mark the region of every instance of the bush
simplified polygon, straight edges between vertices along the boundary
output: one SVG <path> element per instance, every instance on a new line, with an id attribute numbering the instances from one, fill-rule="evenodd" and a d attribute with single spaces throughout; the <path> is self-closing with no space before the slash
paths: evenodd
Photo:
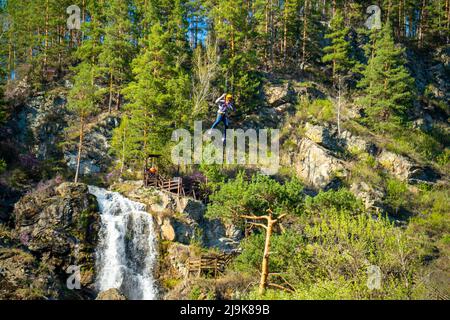
<path id="1" fill-rule="evenodd" d="M 211 202 L 208 207 L 207 216 L 211 218 L 219 218 L 241 220 L 239 216 L 244 214 L 251 215 L 261 215 L 266 214 L 269 208 L 276 213 L 284 212 L 294 214 L 300 214 L 303 207 L 303 186 L 298 179 L 294 179 L 282 184 L 271 178 L 261 175 L 255 175 L 249 182 L 242 171 L 235 179 L 221 185 L 220 189 L 210 197 Z"/>
<path id="2" fill-rule="evenodd" d="M 325 121 L 329 122 L 335 120 L 335 112 L 334 107 L 332 101 L 325 99 L 317 99 L 312 101 L 305 99 L 299 103 L 298 108 L 298 115 L 302 118 L 306 118 L 311 117 L 321 121 Z"/>
<path id="3" fill-rule="evenodd" d="M 7 166 L 6 162 L 2 159 L 0 159 L 0 174 L 4 173 L 6 170 Z"/>
<path id="4" fill-rule="evenodd" d="M 444 167 L 447 172 L 449 172 L 450 158 L 450 149 L 448 148 L 446 148 L 436 159 L 437 163 L 442 167 Z"/>
<path id="5" fill-rule="evenodd" d="M 316 214 L 325 211 L 331 211 L 338 212 L 345 211 L 354 214 L 360 214 L 363 210 L 363 205 L 361 201 L 357 199 L 349 190 L 343 188 L 337 191 L 332 190 L 325 192 L 320 192 L 317 196 L 313 197 L 307 197 L 305 205 L 306 211 L 311 214 Z"/>
<path id="6" fill-rule="evenodd" d="M 410 200 L 410 193 L 407 184 L 403 182 L 392 178 L 387 181 L 386 188 L 386 193 L 387 193 L 385 201 L 389 205 L 394 209 L 396 214 L 403 207 L 407 206 Z"/>

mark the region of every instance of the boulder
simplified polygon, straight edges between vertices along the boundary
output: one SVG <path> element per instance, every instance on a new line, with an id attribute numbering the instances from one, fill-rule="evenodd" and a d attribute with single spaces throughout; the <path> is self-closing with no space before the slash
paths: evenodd
<path id="1" fill-rule="evenodd" d="M 162 239 L 167 241 L 178 242 L 184 244 L 190 244 L 193 240 L 195 238 L 196 228 L 198 225 L 193 221 L 178 218 L 171 215 L 163 215 L 159 214 L 157 218 L 158 225 L 160 229 L 160 234 Z"/>
<path id="2" fill-rule="evenodd" d="M 373 142 L 369 141 L 365 138 L 355 135 L 349 131 L 347 129 L 341 133 L 340 142 L 341 146 L 350 152 L 355 153 L 365 152 L 371 155 L 375 155 L 377 151 L 377 146 Z"/>
<path id="3" fill-rule="evenodd" d="M 54 94 L 46 96 L 42 93 L 35 96 L 28 100 L 21 109 L 17 117 L 16 123 L 12 124 L 13 130 L 18 132 L 15 136 L 20 144 L 31 146 L 38 160 L 47 160 L 51 158 L 59 158 L 61 155 L 59 144 L 63 139 L 64 130 L 67 126 L 70 116 L 65 108 L 66 98 L 61 94 Z"/>
<path id="4" fill-rule="evenodd" d="M 171 243 L 167 250 L 166 260 L 169 264 L 173 275 L 179 278 L 186 278 L 188 271 L 188 261 L 191 255 L 191 251 L 189 246 L 177 243 Z"/>
<path id="5" fill-rule="evenodd" d="M 366 209 L 376 209 L 382 206 L 383 199 L 385 195 L 382 189 L 370 186 L 364 182 L 356 182 L 351 185 L 350 191 L 358 198 L 362 200 L 364 204 Z"/>
<path id="6" fill-rule="evenodd" d="M 430 132 L 433 130 L 434 122 L 433 118 L 428 114 L 425 114 L 424 116 L 414 121 L 413 122 L 413 127 L 416 129 L 418 129 L 424 132 Z"/>
<path id="7" fill-rule="evenodd" d="M 272 107 L 275 108 L 287 103 L 292 102 L 295 97 L 295 93 L 292 89 L 290 83 L 287 82 L 282 84 L 269 84 L 265 86 L 264 91 L 267 103 Z"/>
<path id="8" fill-rule="evenodd" d="M 305 131 L 305 136 L 309 139 L 315 143 L 322 145 L 330 149 L 332 149 L 336 147 L 335 141 L 333 139 L 332 134 L 330 131 L 330 129 L 324 126 L 312 124 L 308 122 L 307 122 L 304 127 Z"/>
<path id="9" fill-rule="evenodd" d="M 405 156 L 401 155 L 385 150 L 383 150 L 379 155 L 377 159 L 380 164 L 391 174 L 400 180 L 405 182 L 412 183 L 412 184 L 421 182 L 428 183 L 434 183 L 440 176 L 430 168 L 428 168 L 418 165 L 411 159 Z"/>
<path id="10" fill-rule="evenodd" d="M 301 142 L 299 147 L 294 156 L 295 166 L 298 175 L 313 186 L 319 188 L 324 188 L 332 182 L 336 177 L 345 175 L 346 172 L 343 161 L 337 158 L 328 150 L 320 146 L 310 139 L 304 138 Z"/>
<path id="11" fill-rule="evenodd" d="M 96 299 L 97 300 L 101 300 L 114 301 L 129 300 L 117 289 L 113 288 L 99 293 Z"/>
<path id="12" fill-rule="evenodd" d="M 295 110 L 295 107 L 293 103 L 288 103 L 284 104 L 275 108 L 274 110 L 279 114 L 284 114 L 291 111 Z"/>

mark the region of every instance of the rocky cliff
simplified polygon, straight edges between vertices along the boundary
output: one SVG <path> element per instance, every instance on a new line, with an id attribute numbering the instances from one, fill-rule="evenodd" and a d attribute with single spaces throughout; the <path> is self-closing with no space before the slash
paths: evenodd
<path id="1" fill-rule="evenodd" d="M 9 299 L 78 299 L 93 298 L 95 293 L 94 283 L 95 271 L 95 251 L 99 226 L 99 217 L 95 197 L 89 194 L 87 185 L 66 183 L 58 184 L 51 183 L 41 186 L 35 191 L 26 195 L 15 205 L 14 214 L 15 227 L 12 231 L 4 228 L 0 235 L 0 281 L 1 285 L 0 298 Z M 81 290 L 71 290 L 67 285 L 67 281 L 72 274 L 70 267 L 79 269 Z"/>

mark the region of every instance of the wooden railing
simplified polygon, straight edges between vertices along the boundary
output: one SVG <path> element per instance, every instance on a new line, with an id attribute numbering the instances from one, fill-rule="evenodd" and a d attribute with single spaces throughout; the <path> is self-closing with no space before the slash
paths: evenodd
<path id="1" fill-rule="evenodd" d="M 154 175 L 150 174 L 146 174 L 144 181 L 144 185 L 147 187 L 152 187 L 175 194 L 179 196 L 185 196 L 185 192 L 183 186 L 183 179 L 180 177 L 178 177 L 167 179 L 160 175 L 156 174 Z"/>
<path id="2" fill-rule="evenodd" d="M 235 256 L 235 254 L 228 254 L 225 253 L 221 254 L 215 254 L 203 255 L 199 257 L 190 257 L 188 264 L 188 272 L 187 276 L 189 277 L 192 275 L 199 277 L 203 275 L 216 277 L 223 274 L 226 268 Z"/>
<path id="3" fill-rule="evenodd" d="M 177 195 L 178 196 L 188 196 L 200 201 L 204 201 L 204 197 L 200 196 L 202 195 L 200 186 L 200 182 L 187 179 L 184 179 L 180 177 L 166 178 L 158 174 L 151 174 L 147 173 L 144 178 L 144 185 L 147 187 L 153 187 L 157 189 L 169 192 Z"/>

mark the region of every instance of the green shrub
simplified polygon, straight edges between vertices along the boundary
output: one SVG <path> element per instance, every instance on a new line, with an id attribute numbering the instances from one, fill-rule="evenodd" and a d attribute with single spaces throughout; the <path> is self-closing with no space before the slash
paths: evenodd
<path id="1" fill-rule="evenodd" d="M 207 217 L 239 220 L 241 215 L 259 215 L 266 214 L 268 209 L 277 213 L 284 212 L 294 214 L 300 214 L 303 207 L 303 186 L 299 180 L 295 178 L 283 184 L 282 184 L 271 178 L 261 175 L 255 175 L 249 182 L 242 171 L 235 179 L 221 185 L 221 188 L 210 197 L 211 202 L 208 207 L 207 213 Z"/>
<path id="2" fill-rule="evenodd" d="M 363 209 L 363 205 L 361 201 L 357 199 L 349 190 L 343 188 L 337 191 L 331 190 L 327 192 L 320 192 L 317 196 L 313 197 L 307 197 L 305 204 L 306 212 L 313 214 L 319 213 L 325 210 L 328 211 L 346 211 L 355 214 L 361 213 Z"/>
<path id="3" fill-rule="evenodd" d="M 312 117 L 318 120 L 323 121 L 333 121 L 335 117 L 335 112 L 333 104 L 331 100 L 327 99 L 317 99 L 312 101 L 305 99 L 299 103 L 298 108 L 298 114 L 301 118 L 305 118 Z"/>
<path id="4" fill-rule="evenodd" d="M 367 153 L 361 153 L 358 157 L 359 159 L 353 165 L 351 169 L 350 182 L 364 182 L 370 185 L 378 186 L 382 186 L 384 181 L 384 176 L 383 178 L 382 171 L 378 169 L 378 164 L 375 158 Z"/>
<path id="5" fill-rule="evenodd" d="M 6 162 L 2 159 L 0 159 L 0 174 L 4 173 L 6 170 L 7 166 Z"/>
<path id="6" fill-rule="evenodd" d="M 386 188 L 386 200 L 385 198 L 386 203 L 390 205 L 394 209 L 397 214 L 402 206 L 403 207 L 407 206 L 409 202 L 410 194 L 407 184 L 403 182 L 392 178 L 387 181 Z"/>
<path id="7" fill-rule="evenodd" d="M 450 149 L 448 148 L 446 148 L 442 153 L 437 156 L 436 160 L 439 165 L 445 168 L 446 171 L 449 172 L 450 158 Z"/>

